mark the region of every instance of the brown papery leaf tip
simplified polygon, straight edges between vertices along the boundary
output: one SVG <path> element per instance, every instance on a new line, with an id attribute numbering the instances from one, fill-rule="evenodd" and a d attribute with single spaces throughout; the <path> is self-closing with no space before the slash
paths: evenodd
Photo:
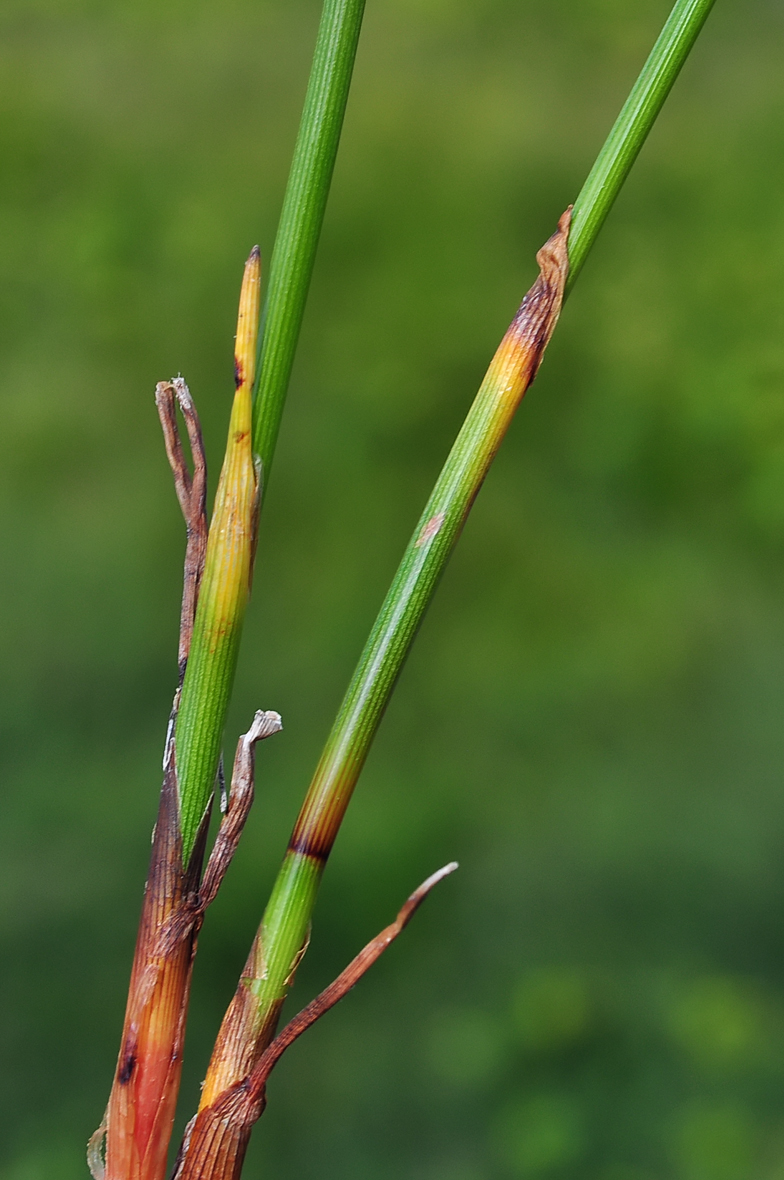
<path id="1" fill-rule="evenodd" d="M 401 928 L 405 927 L 416 910 L 425 898 L 439 882 L 459 868 L 458 862 L 453 861 L 436 871 L 425 881 L 419 887 L 406 901 L 398 916 L 398 920 L 401 924 Z"/>
<path id="2" fill-rule="evenodd" d="M 246 743 L 256 742 L 282 731 L 282 720 L 280 714 L 274 711 L 259 711 L 255 714 L 253 722 L 244 739 Z"/>
<path id="3" fill-rule="evenodd" d="M 572 211 L 572 205 L 559 218 L 558 229 L 539 250 L 536 257 L 540 272 L 535 282 L 524 297 L 505 339 L 526 358 L 528 373 L 525 383 L 526 389 L 533 381 L 559 317 L 569 271 L 568 240 Z"/>
<path id="4" fill-rule="evenodd" d="M 249 256 L 248 261 L 257 261 L 260 257 L 260 248 L 258 244 L 255 244 Z"/>
<path id="5" fill-rule="evenodd" d="M 232 1082 L 203 1106 L 186 1131 L 173 1180 L 238 1180 L 252 1126 L 264 1109 L 266 1083 L 271 1071 L 284 1052 L 304 1032 L 344 997 L 402 931 L 420 903 L 435 885 L 459 866 L 452 862 L 432 875 L 409 897 L 392 924 L 380 932 L 352 961 L 342 973 L 292 1020 L 264 1051 L 246 1076 Z"/>
<path id="6" fill-rule="evenodd" d="M 443 879 L 454 872 L 459 868 L 459 862 L 453 861 L 444 866 L 432 874 L 419 888 L 412 897 L 418 896 L 421 894 L 427 894 L 437 884 Z"/>
<path id="7" fill-rule="evenodd" d="M 573 206 L 570 205 L 560 217 L 557 230 L 538 252 L 536 257 L 544 278 L 552 288 L 559 292 L 559 310 L 569 270 L 568 242 Z"/>

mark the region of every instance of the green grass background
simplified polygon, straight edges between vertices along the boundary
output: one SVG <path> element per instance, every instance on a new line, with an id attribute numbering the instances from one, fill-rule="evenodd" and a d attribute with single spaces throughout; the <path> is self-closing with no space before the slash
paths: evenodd
<path id="1" fill-rule="evenodd" d="M 330 864 L 292 1003 L 305 1003 L 390 918 L 413 885 L 452 856 L 462 863 L 374 972 L 278 1067 L 247 1164 L 247 1177 L 355 1180 L 782 1180 L 784 1176 L 784 250 L 784 13 L 778 0 L 720 0 L 570 300 L 544 366 L 485 486 L 390 709 Z M 232 334 L 243 259 L 257 239 L 268 260 L 316 31 L 316 0 L 5 0 L 0 18 L 0 1138 L 1 1180 L 76 1180 L 109 1090 L 160 777 L 160 755 L 174 679 L 183 538 L 152 399 L 155 381 L 183 372 L 202 412 L 215 484 L 230 403 Z M 487 363 L 534 272 L 533 255 L 579 187 L 669 8 L 665 0 L 369 0 L 352 98 L 263 524 L 259 563 L 226 747 L 260 707 L 280 709 L 286 731 L 259 751 L 259 797 L 238 858 L 204 929 L 195 984 L 181 1118 L 192 1113 L 217 1022 L 229 998 L 323 738 L 402 548 Z"/>

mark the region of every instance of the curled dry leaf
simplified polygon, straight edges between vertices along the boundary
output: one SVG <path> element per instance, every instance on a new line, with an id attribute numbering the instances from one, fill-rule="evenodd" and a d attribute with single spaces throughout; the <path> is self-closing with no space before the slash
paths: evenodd
<path id="1" fill-rule="evenodd" d="M 264 1110 L 266 1082 L 276 1063 L 291 1044 L 346 995 L 404 929 L 423 900 L 442 879 L 457 869 L 457 862 L 452 862 L 430 876 L 406 901 L 395 920 L 366 945 L 337 978 L 294 1018 L 268 1046 L 244 1078 L 225 1089 L 210 1105 L 203 1107 L 188 1126 L 172 1180 L 235 1180 L 239 1177 L 252 1127 Z"/>
<path id="2" fill-rule="evenodd" d="M 164 1175 L 181 1067 L 187 997 L 196 943 L 207 906 L 212 902 L 230 864 L 253 800 L 255 744 L 283 728 L 278 713 L 259 711 L 249 731 L 239 739 L 226 814 L 222 818 L 200 886 L 199 879 L 209 814 L 205 818 L 197 840 L 196 852 L 184 870 L 177 807 L 176 773 L 172 748 L 167 763 L 133 968 L 120 1054 L 104 1123 L 90 1142 L 88 1161 L 95 1180 L 157 1180 Z M 106 1167 L 100 1159 L 100 1143 L 106 1133 Z"/>

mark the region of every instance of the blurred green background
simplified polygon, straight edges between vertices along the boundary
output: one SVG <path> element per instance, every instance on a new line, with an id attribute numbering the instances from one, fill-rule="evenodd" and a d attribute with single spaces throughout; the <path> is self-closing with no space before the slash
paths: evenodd
<path id="1" fill-rule="evenodd" d="M 570 300 L 543 369 L 484 488 L 386 719 L 330 864 L 292 1004 L 302 1005 L 389 919 L 413 885 L 452 856 L 462 863 L 383 961 L 278 1067 L 245 1175 L 352 1180 L 782 1180 L 784 1176 L 784 164 L 784 10 L 778 0 L 720 0 Z M 153 406 L 154 382 L 182 371 L 199 403 L 216 477 L 230 402 L 232 335 L 242 263 L 255 240 L 269 257 L 318 18 L 317 0 L 5 0 L 0 16 L 0 707 L 3 807 L 0 828 L 0 1180 L 84 1178 L 84 1142 L 100 1120 L 114 1066 L 174 678 L 183 535 Z M 403 545 L 494 348 L 534 274 L 533 255 L 579 187 L 669 8 L 668 0 L 369 0 L 352 98 L 263 525 L 258 569 L 227 747 L 259 706 L 281 710 L 286 732 L 259 752 L 259 798 L 238 858 L 206 924 L 196 971 L 181 1120 L 193 1111 L 214 1033 L 239 971 L 316 756 Z"/>

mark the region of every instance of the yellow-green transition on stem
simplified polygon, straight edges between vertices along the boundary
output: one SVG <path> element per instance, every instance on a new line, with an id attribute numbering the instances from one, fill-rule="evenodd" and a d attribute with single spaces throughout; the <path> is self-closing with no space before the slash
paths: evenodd
<path id="1" fill-rule="evenodd" d="M 234 999 L 219 1034 L 190 1141 L 186 1135 L 178 1175 L 184 1180 L 238 1180 L 250 1128 L 261 1108 L 253 1086 L 307 938 L 310 918 L 323 869 L 369 748 L 415 634 L 498 445 L 537 368 L 562 304 L 714 0 L 678 0 L 575 205 L 570 235 L 568 213 L 539 257 L 541 273 L 503 340 L 414 533 L 361 658 L 313 780 Z M 173 884 L 186 899 L 201 862 L 205 813 L 215 780 L 227 704 L 251 577 L 259 487 L 252 449 L 250 407 L 258 305 L 258 252 L 253 252 L 246 268 L 237 338 L 237 390 L 175 733 L 178 784 L 162 798 L 162 811 L 174 801 L 177 823 L 167 828 L 180 872 Z M 325 0 L 314 69 L 276 250 L 280 274 L 271 288 L 255 426 L 258 450 L 271 461 L 350 78 L 363 0 Z M 185 926 L 165 957 L 166 931 L 182 907 L 152 909 L 157 883 L 152 873 L 148 887 L 151 946 L 140 937 L 126 1025 L 110 1108 L 109 1139 L 118 1146 L 105 1180 L 160 1180 L 179 1071 L 182 1029 L 196 926 Z"/>
<path id="2" fill-rule="evenodd" d="M 234 790 L 207 868 L 208 890 L 200 879 L 206 836 L 205 814 L 215 771 L 201 770 L 202 801 L 179 788 L 174 755 L 189 750 L 188 740 L 169 735 L 164 762 L 164 779 L 130 983 L 120 1052 L 104 1123 L 94 1137 L 90 1158 L 93 1175 L 104 1180 L 163 1180 L 180 1079 L 183 1042 L 193 958 L 203 913 L 229 861 L 253 792 Z M 225 706 L 213 685 L 228 693 L 250 581 L 259 486 L 251 452 L 251 397 L 258 332 L 260 263 L 256 247 L 245 266 L 240 302 L 235 358 L 236 387 L 227 451 L 205 554 L 205 465 L 198 418 L 185 383 L 180 378 L 158 385 L 156 399 L 188 533 L 179 658 L 185 665 L 185 677 L 175 697 L 175 714 L 180 702 L 211 701 L 203 716 L 220 740 Z M 179 405 L 188 429 L 195 473 L 189 475 L 177 429 L 175 403 Z M 194 653 L 202 658 L 196 679 L 188 677 Z M 197 725 L 193 732 L 204 750 L 204 730 Z M 105 1131 L 105 1164 L 99 1149 Z M 248 737 L 262 737 L 257 725 Z M 278 714 L 258 714 L 266 722 Z"/>
<path id="3" fill-rule="evenodd" d="M 193 913 L 172 947 L 162 945 L 198 893 L 203 847 L 201 822 L 213 790 L 229 696 L 251 576 L 260 486 L 251 442 L 251 401 L 258 350 L 260 259 L 256 248 L 246 264 L 235 351 L 236 392 L 226 453 L 203 570 L 205 522 L 204 499 L 205 468 L 198 419 L 185 384 L 179 378 L 160 387 L 159 410 L 189 537 L 180 649 L 180 685 L 175 702 L 176 777 L 173 741 L 167 741 L 167 766 L 118 1063 L 106 1118 L 91 1142 L 88 1157 L 95 1180 L 163 1180 L 180 1075 L 182 1044 L 198 916 Z M 338 147 L 365 0 L 324 0 L 307 95 L 273 255 L 255 420 L 256 448 L 270 467 Z M 191 479 L 178 437 L 175 400 L 185 418 L 196 470 Z M 191 607 L 199 593 L 195 623 Z M 106 1163 L 100 1148 L 106 1134 Z"/>
<path id="4" fill-rule="evenodd" d="M 232 1103 L 248 1089 L 252 1070 L 274 1036 L 279 1013 L 306 945 L 311 914 L 321 876 L 346 808 L 393 687 L 441 573 L 504 434 L 524 394 L 534 378 L 559 315 L 568 272 L 567 241 L 571 210 L 566 210 L 554 235 L 537 254 L 540 272 L 503 339 L 410 542 L 346 696 L 291 837 L 288 851 L 232 1003 L 224 1017 L 203 1087 L 200 1108 L 184 1148 L 177 1180 L 238 1180 L 253 1119 L 233 1126 Z"/>
<path id="5" fill-rule="evenodd" d="M 260 304 L 260 254 L 256 246 L 246 263 L 241 293 L 235 351 L 235 393 L 225 457 L 211 520 L 205 565 L 175 731 L 175 746 L 183 857 L 188 863 L 199 826 L 212 792 L 218 767 L 224 727 L 251 581 L 260 493 L 260 472 L 254 460 L 252 444 L 252 391 L 255 375 Z"/>
<path id="6" fill-rule="evenodd" d="M 311 916 L 323 869 L 372 741 L 414 637 L 490 463 L 520 401 L 534 377 L 566 293 L 584 261 L 713 4 L 713 0 L 676 0 L 672 11 L 576 203 L 570 236 L 570 214 L 564 214 L 555 237 L 539 252 L 540 275 L 502 341 L 419 522 L 376 621 L 318 765 L 238 987 L 219 1034 L 206 1079 L 199 1111 L 183 1144 L 178 1180 L 238 1180 L 252 1122 L 262 1109 L 241 1110 L 274 1029 L 283 1000 L 306 944 Z M 281 402 L 286 390 L 281 382 L 276 394 Z M 280 407 L 270 421 L 279 420 Z"/>

